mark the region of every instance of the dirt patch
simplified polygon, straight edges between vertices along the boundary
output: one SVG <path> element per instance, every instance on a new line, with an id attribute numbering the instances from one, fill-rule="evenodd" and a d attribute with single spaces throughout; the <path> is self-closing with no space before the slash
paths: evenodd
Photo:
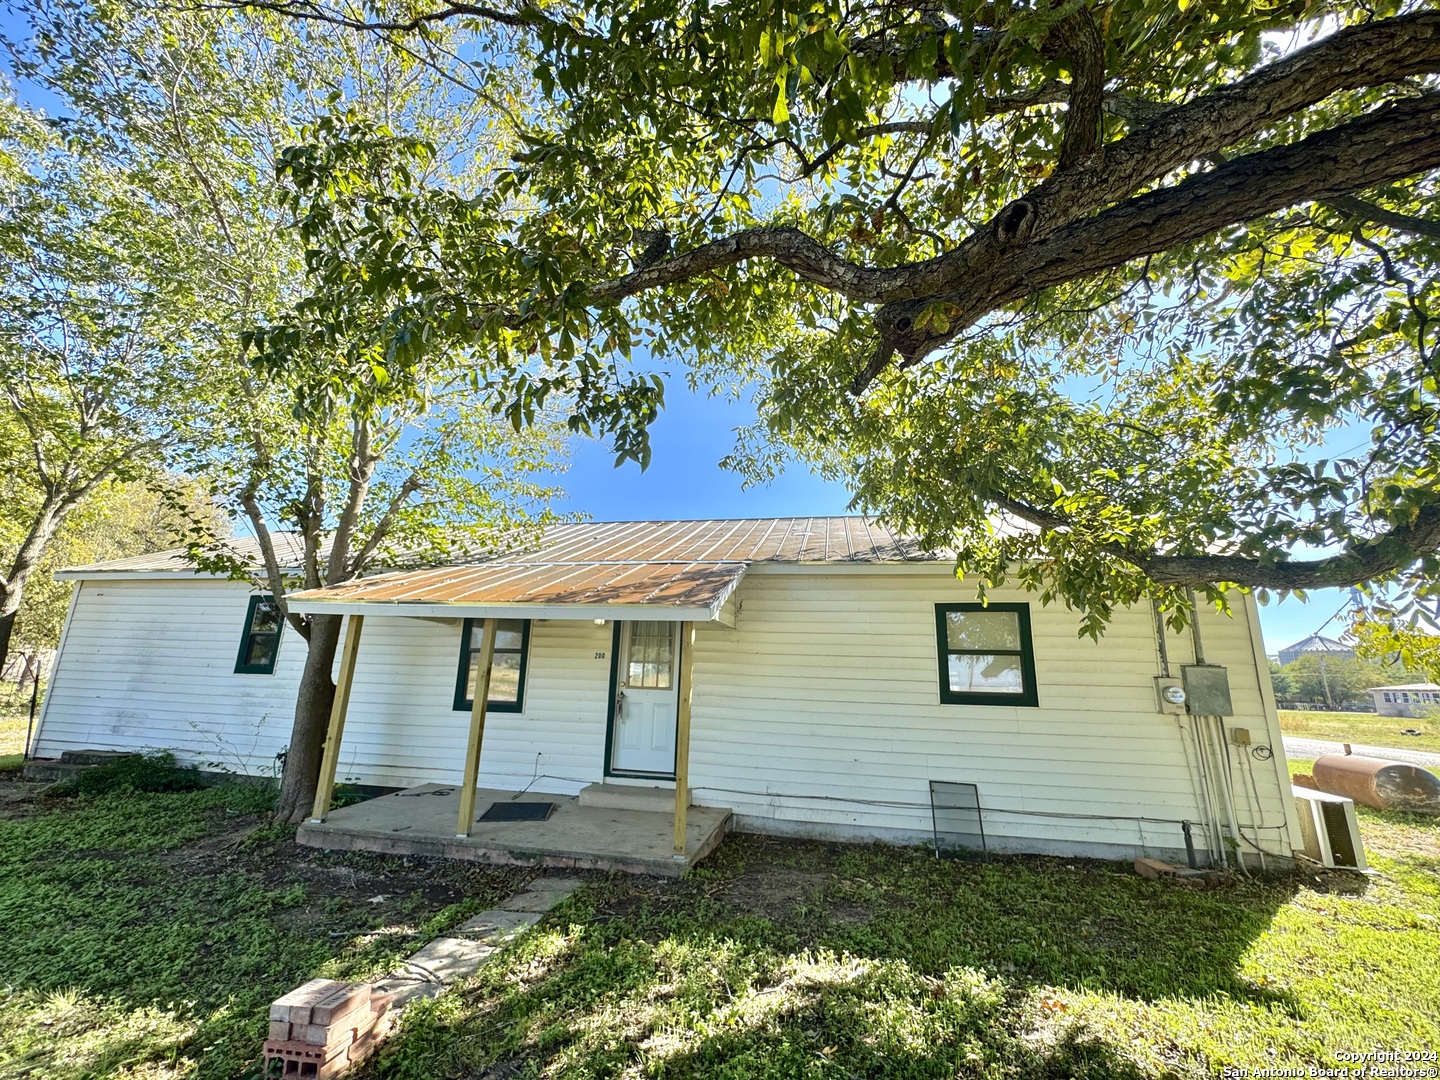
<path id="1" fill-rule="evenodd" d="M 0 773 L 0 820 L 18 820 L 34 816 L 38 811 L 36 805 L 36 795 L 48 785 L 44 783 L 30 783 L 19 780 L 19 772 L 13 773 Z"/>

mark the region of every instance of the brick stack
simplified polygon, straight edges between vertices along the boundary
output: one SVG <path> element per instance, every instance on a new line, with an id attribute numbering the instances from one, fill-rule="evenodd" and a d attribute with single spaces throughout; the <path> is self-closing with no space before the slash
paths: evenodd
<path id="1" fill-rule="evenodd" d="M 376 993 L 370 985 L 316 978 L 275 1001 L 270 1008 L 269 1037 L 263 1048 L 264 1076 L 328 1080 L 367 1057 L 388 1030 L 387 1014 L 391 1001 L 390 995 Z"/>

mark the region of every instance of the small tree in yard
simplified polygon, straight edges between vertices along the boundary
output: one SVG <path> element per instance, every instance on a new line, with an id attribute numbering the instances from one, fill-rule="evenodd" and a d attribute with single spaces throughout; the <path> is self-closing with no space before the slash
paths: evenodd
<path id="1" fill-rule="evenodd" d="M 287 153 L 282 169 L 288 198 L 303 237 L 316 291 L 298 305 L 289 321 L 257 329 L 246 337 L 265 379 L 239 381 L 230 415 L 239 437 L 212 476 L 218 477 L 259 541 L 265 569 L 256 581 L 274 595 L 287 621 L 308 643 L 277 811 L 280 820 L 297 821 L 312 811 L 322 747 L 335 692 L 332 670 L 343 624 L 340 615 L 299 615 L 285 601 L 290 589 L 339 585 L 371 568 L 475 554 L 518 542 L 553 520 L 547 504 L 556 493 L 535 478 L 558 470 L 564 449 L 564 430 L 535 420 L 517 429 L 494 420 L 489 400 L 475 389 L 472 359 L 463 350 L 427 351 L 413 363 L 384 353 L 382 328 L 388 301 L 407 289 L 405 273 L 379 283 L 344 274 L 359 223 L 384 229 L 379 208 L 412 200 L 411 166 L 423 167 L 432 154 L 427 144 L 358 123 L 339 141 L 308 144 Z M 409 273 L 422 273 L 423 252 L 405 220 L 395 217 L 388 242 Z M 291 529 L 303 549 L 301 573 L 292 579 L 274 549 L 272 525 Z M 316 135 L 328 135 L 331 125 L 322 122 Z"/>
<path id="2" fill-rule="evenodd" d="M 528 477 L 555 464 L 560 447 L 549 428 L 523 434 L 492 424 L 465 342 L 452 339 L 407 371 L 393 366 L 409 354 L 385 305 L 404 302 L 417 280 L 402 273 L 352 280 L 326 276 L 336 261 L 352 257 L 368 223 L 343 190 L 311 185 L 333 113 L 350 116 L 349 133 L 373 140 L 373 159 L 335 161 L 373 202 L 380 222 L 393 221 L 415 201 L 415 185 L 440 176 L 462 194 L 478 189 L 515 148 L 514 127 L 529 108 L 523 65 L 446 55 L 443 29 L 429 42 L 440 51 L 423 61 L 405 47 L 356 30 L 307 27 L 282 18 L 166 4 L 91 5 L 84 0 L 17 0 L 32 30 L 30 42 L 10 46 L 21 71 L 69 104 L 68 125 L 108 159 L 165 178 L 147 196 L 172 214 L 188 251 L 205 264 L 193 281 L 205 294 L 211 336 L 221 349 L 212 372 L 219 423 L 175 454 L 174 465 L 203 478 L 258 538 L 267 564 L 255 575 L 216 545 L 194 544 L 200 565 L 249 577 L 282 602 L 291 588 L 332 584 L 398 559 L 483 547 L 502 533 L 544 523 L 549 489 Z M 339 618 L 303 619 L 286 608 L 286 618 L 309 646 L 281 794 L 280 816 L 299 817 L 311 807 L 333 688 L 330 672 L 341 628 Z M 270 543 L 273 529 L 293 530 L 304 547 L 300 573 L 288 577 Z M 391 138 L 388 127 L 416 132 L 439 151 L 421 160 L 417 144 Z M 413 233 L 411 248 L 422 251 L 430 240 Z"/>
<path id="3" fill-rule="evenodd" d="M 137 481 L 160 474 L 167 452 L 186 433 L 206 428 L 206 386 L 216 358 L 204 337 L 204 320 L 193 284 L 198 267 L 178 244 L 165 218 L 147 206 L 144 192 L 126 173 L 90 159 L 58 140 L 38 116 L 8 100 L 0 100 L 0 262 L 0 447 L 6 473 L 0 480 L 0 668 L 4 665 L 28 584 L 65 521 L 86 501 L 108 485 Z"/>

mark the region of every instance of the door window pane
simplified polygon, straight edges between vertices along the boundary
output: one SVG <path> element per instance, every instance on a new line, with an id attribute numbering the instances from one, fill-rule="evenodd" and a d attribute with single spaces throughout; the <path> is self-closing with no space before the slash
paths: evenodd
<path id="1" fill-rule="evenodd" d="M 629 623 L 629 640 L 626 664 L 626 682 L 630 687 L 638 689 L 670 689 L 672 684 L 674 641 L 673 625 L 667 622 Z"/>

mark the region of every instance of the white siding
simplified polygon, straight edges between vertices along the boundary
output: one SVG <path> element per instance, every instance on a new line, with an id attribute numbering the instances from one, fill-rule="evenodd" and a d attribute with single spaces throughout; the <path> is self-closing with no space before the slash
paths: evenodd
<path id="1" fill-rule="evenodd" d="M 779 572 L 765 566 L 740 585 L 737 629 L 706 625 L 698 630 L 690 779 L 698 803 L 734 808 L 743 827 L 821 835 L 915 838 L 930 833 L 929 779 L 978 783 L 992 842 L 1018 850 L 1177 851 L 1181 841 L 1176 820 L 1201 818 L 1182 730 L 1190 721 L 1156 714 L 1152 681 L 1159 660 L 1148 608 L 1120 613 L 1099 643 L 1077 638 L 1078 615 L 1017 592 L 992 592 L 993 600 L 1031 602 L 1040 707 L 941 705 L 933 604 L 973 600 L 973 590 L 943 572 Z M 170 747 L 186 757 L 264 773 L 288 738 L 304 643 L 287 628 L 275 676 L 232 674 L 249 595 L 245 585 L 225 582 L 91 581 L 80 590 L 37 743 L 41 757 L 79 748 Z M 468 726 L 467 713 L 453 711 L 461 622 L 374 615 L 366 619 L 340 761 L 340 778 L 387 787 L 459 780 Z M 602 778 L 612 625 L 550 620 L 533 624 L 523 713 L 490 713 L 482 756 L 481 784 L 567 793 Z M 1273 747 L 1278 760 L 1262 762 L 1232 746 L 1234 787 L 1242 826 L 1259 825 L 1266 850 L 1287 853 L 1287 786 L 1277 725 L 1256 666 L 1250 609 L 1239 604 L 1233 619 L 1205 612 L 1201 632 L 1207 661 L 1227 666 L 1237 715 L 1228 724 L 1250 728 L 1255 742 Z M 1171 664 L 1189 663 L 1193 654 L 1189 635 L 1169 635 Z M 1262 805 L 1250 807 L 1252 782 Z"/>
<path id="2" fill-rule="evenodd" d="M 276 672 L 270 676 L 233 674 L 251 590 L 241 583 L 202 580 L 186 582 L 81 582 L 63 655 L 57 666 L 36 744 L 37 757 L 55 757 L 70 749 L 171 749 L 183 760 L 220 764 L 231 771 L 266 774 L 288 741 L 306 645 L 290 627 L 283 632 Z M 468 731 L 469 713 L 453 709 L 461 633 L 461 621 L 373 617 L 365 621 L 338 771 L 341 780 L 385 786 L 459 781 Z M 481 781 L 492 786 L 525 785 L 541 773 L 535 789 L 569 793 L 602 776 L 611 627 L 548 621 L 533 625 L 523 714 L 492 712 L 487 720 Z"/>
<path id="3" fill-rule="evenodd" d="M 1030 602 L 1040 707 L 941 705 L 934 604 L 974 600 L 973 589 L 943 575 L 767 572 L 751 575 L 741 587 L 737 630 L 702 627 L 697 642 L 690 780 L 698 802 L 735 808 L 743 826 L 822 835 L 925 836 L 930 829 L 929 780 L 976 782 L 986 813 L 986 830 L 997 845 L 1018 850 L 1060 850 L 1082 842 L 1115 853 L 1143 848 L 1175 852 L 1183 841 L 1176 821 L 1201 817 L 1179 722 L 1157 713 L 1152 680 L 1160 668 L 1149 608 L 1120 612 L 1100 642 L 1077 638 L 1078 616 L 1062 607 L 1046 608 L 1020 592 L 992 591 L 991 600 Z M 1236 715 L 1228 724 L 1251 728 L 1254 741 L 1273 747 L 1283 769 L 1283 750 L 1261 695 L 1245 607 L 1229 618 L 1210 611 L 1201 616 L 1205 660 L 1228 667 Z M 1232 751 L 1241 826 L 1261 824 L 1264 848 L 1288 855 L 1285 794 L 1277 764 Z M 1172 666 L 1193 661 L 1189 634 L 1168 639 Z M 1260 816 L 1245 808 L 1252 776 L 1262 804 Z"/>
<path id="4" fill-rule="evenodd" d="M 80 581 L 65 641 L 49 689 L 35 750 L 38 757 L 58 757 L 65 749 L 174 749 L 182 759 L 218 763 L 227 770 L 263 774 L 274 768 L 274 757 L 287 742 L 305 646 L 290 628 L 283 632 L 274 676 L 233 674 L 251 592 L 243 584 L 226 582 Z"/>

